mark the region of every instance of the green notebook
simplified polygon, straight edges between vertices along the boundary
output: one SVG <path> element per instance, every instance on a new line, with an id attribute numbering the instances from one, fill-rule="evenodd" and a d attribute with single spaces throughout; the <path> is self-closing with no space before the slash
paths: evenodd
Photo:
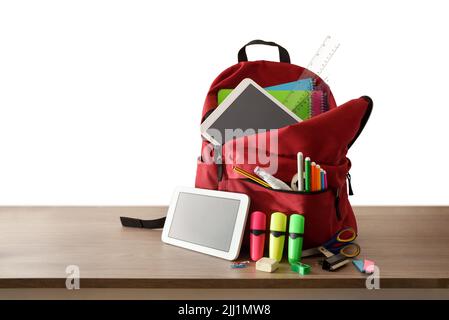
<path id="1" fill-rule="evenodd" d="M 311 91 L 306 91 L 274 90 L 267 90 L 267 92 L 283 104 L 290 110 L 303 120 L 309 119 L 311 115 Z M 221 104 L 226 97 L 232 92 L 232 89 L 222 89 L 218 91 L 218 96 L 217 98 L 218 104 Z"/>

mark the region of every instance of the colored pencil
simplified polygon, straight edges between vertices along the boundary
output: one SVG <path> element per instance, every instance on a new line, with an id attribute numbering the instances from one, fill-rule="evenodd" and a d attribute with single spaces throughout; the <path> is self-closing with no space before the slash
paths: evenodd
<path id="1" fill-rule="evenodd" d="M 234 166 L 233 165 L 233 170 L 240 174 L 257 183 L 265 187 L 270 188 L 271 188 L 269 184 L 250 173 L 238 167 Z"/>

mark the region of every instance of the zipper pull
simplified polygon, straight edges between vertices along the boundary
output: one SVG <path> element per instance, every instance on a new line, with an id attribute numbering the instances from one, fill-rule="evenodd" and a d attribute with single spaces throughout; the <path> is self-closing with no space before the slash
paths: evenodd
<path id="1" fill-rule="evenodd" d="M 217 175 L 218 181 L 219 183 L 222 179 L 223 175 L 223 170 L 222 151 L 222 146 L 220 146 L 214 145 L 214 161 L 217 167 Z"/>
<path id="2" fill-rule="evenodd" d="M 349 190 L 349 194 L 350 196 L 354 195 L 351 182 L 351 176 L 349 172 L 347 174 L 348 186 Z"/>

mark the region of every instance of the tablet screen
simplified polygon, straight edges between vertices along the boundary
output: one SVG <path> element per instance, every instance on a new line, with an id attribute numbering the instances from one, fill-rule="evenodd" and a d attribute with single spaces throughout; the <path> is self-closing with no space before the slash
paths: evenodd
<path id="1" fill-rule="evenodd" d="M 280 107 L 257 88 L 250 84 L 244 90 L 214 122 L 210 126 L 206 131 L 217 141 L 223 144 L 231 139 L 251 134 L 260 129 L 268 130 L 271 129 L 278 129 L 299 122 L 295 118 Z M 226 129 L 241 130 L 233 131 L 233 135 L 226 134 Z M 219 137 L 214 132 L 215 130 L 219 132 Z"/>
<path id="2" fill-rule="evenodd" d="M 229 251 L 240 204 L 240 200 L 230 199 L 226 199 L 218 197 L 180 192 L 177 201 L 168 235 L 168 237 L 223 251 Z"/>

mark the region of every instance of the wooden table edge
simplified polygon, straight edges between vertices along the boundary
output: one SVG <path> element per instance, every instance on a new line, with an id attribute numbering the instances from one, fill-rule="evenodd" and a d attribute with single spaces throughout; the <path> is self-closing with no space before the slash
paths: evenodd
<path id="1" fill-rule="evenodd" d="M 344 279 L 300 279 L 296 280 L 288 279 L 191 279 L 122 279 L 116 278 L 92 279 L 80 279 L 80 288 L 101 289 L 107 288 L 114 289 L 305 289 L 357 289 L 366 288 L 366 279 L 362 278 L 356 279 L 352 278 Z M 380 288 L 391 289 L 449 289 L 449 278 L 418 278 L 414 279 L 406 278 L 380 278 Z M 0 289 L 14 289 L 47 288 L 52 289 L 61 288 L 65 288 L 65 278 L 41 278 L 39 279 L 0 279 Z"/>

